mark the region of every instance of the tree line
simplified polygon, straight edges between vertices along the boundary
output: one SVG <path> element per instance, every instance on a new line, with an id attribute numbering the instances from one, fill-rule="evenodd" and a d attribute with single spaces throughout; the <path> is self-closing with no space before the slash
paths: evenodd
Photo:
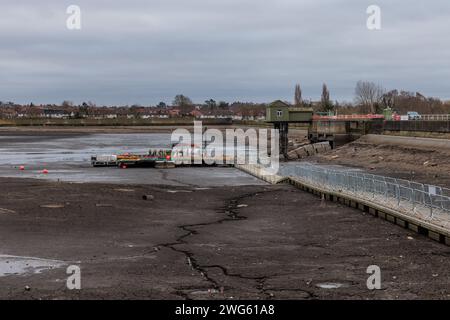
<path id="1" fill-rule="evenodd" d="M 372 82 L 366 81 L 358 81 L 354 90 L 354 98 L 352 102 L 341 102 L 332 100 L 330 91 L 326 83 L 322 84 L 322 91 L 320 101 L 312 101 L 304 98 L 300 84 L 295 84 L 294 99 L 293 106 L 311 108 L 316 112 L 347 114 L 355 114 L 382 113 L 384 109 L 391 108 L 399 114 L 405 114 L 409 111 L 416 111 L 422 114 L 450 114 L 450 101 L 444 102 L 437 98 L 428 97 L 418 92 L 411 92 L 403 90 L 385 90 L 382 86 Z M 187 96 L 183 94 L 177 94 L 173 100 L 171 106 L 167 105 L 164 101 L 153 107 L 164 109 L 171 107 L 179 109 L 181 115 L 187 115 L 197 108 L 204 112 L 214 113 L 217 112 L 230 111 L 234 113 L 239 113 L 247 117 L 260 115 L 265 112 L 266 103 L 238 102 L 229 103 L 224 101 L 218 101 L 211 99 L 206 100 L 201 104 L 196 104 Z M 61 105 L 64 108 L 75 108 L 77 115 L 81 116 L 90 114 L 93 110 L 107 107 L 97 107 L 95 103 L 91 102 L 84 102 L 80 105 L 76 106 L 70 101 L 63 101 Z M 140 109 L 145 108 L 140 105 L 113 107 L 112 108 L 128 109 L 132 113 L 137 113 Z M 4 103 L 0 102 L 0 107 L 18 106 L 11 102 Z M 31 102 L 28 106 L 22 106 L 30 109 L 30 114 L 35 106 Z"/>
<path id="2" fill-rule="evenodd" d="M 330 91 L 325 83 L 323 84 L 321 98 L 319 102 L 313 102 L 302 98 L 302 90 L 299 84 L 295 85 L 294 100 L 294 107 L 304 107 L 313 108 L 315 112 L 320 112 L 346 114 L 378 114 L 382 113 L 384 109 L 389 108 L 400 114 L 405 114 L 409 111 L 416 111 L 422 114 L 450 114 L 450 101 L 445 102 L 437 98 L 431 97 L 427 97 L 419 92 L 411 92 L 403 90 L 386 90 L 380 85 L 373 82 L 365 81 L 358 81 L 355 87 L 354 94 L 354 102 L 344 102 L 332 101 L 330 97 Z"/>

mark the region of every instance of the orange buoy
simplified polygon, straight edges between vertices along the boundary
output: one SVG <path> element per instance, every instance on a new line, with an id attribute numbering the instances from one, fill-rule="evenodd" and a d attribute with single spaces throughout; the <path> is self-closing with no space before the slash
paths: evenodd
<path id="1" fill-rule="evenodd" d="M 24 171 L 25 169 L 25 167 L 24 166 L 20 166 L 19 169 L 19 170 Z"/>
<path id="2" fill-rule="evenodd" d="M 46 169 L 45 169 L 41 172 L 44 174 L 48 174 L 50 172 Z"/>

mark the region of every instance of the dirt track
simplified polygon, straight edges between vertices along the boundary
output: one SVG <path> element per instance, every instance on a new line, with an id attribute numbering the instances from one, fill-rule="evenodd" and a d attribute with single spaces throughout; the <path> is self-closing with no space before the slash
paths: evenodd
<path id="1" fill-rule="evenodd" d="M 401 298 L 405 299 L 426 298 L 449 299 L 450 275 L 448 268 L 450 252 L 447 247 L 356 210 L 333 203 L 326 202 L 287 185 L 277 186 L 249 186 L 202 189 L 156 186 L 130 186 L 58 183 L 33 180 L 0 178 L 3 187 L 0 200 L 0 222 L 0 254 L 55 259 L 82 266 L 82 291 L 70 291 L 65 288 L 66 274 L 65 266 L 37 274 L 11 275 L 0 277 L 0 298 L 43 299 L 113 298 L 176 299 L 229 299 L 233 298 L 266 299 L 292 298 L 297 299 Z M 382 291 L 369 291 L 366 287 L 366 268 L 374 263 L 382 269 Z M 335 289 L 321 289 L 318 284 L 339 283 L 342 287 Z M 141 198 L 145 194 L 152 194 L 156 199 L 147 202 Z M 59 203 L 60 208 L 40 207 Z M 26 292 L 25 286 L 32 288 Z"/>

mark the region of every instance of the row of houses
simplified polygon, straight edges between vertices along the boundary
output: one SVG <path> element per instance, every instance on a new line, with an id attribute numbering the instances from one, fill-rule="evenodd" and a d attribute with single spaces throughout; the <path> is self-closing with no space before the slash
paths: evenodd
<path id="1" fill-rule="evenodd" d="M 182 117 L 192 117 L 198 119 L 222 119 L 245 120 L 265 120 L 265 111 L 250 112 L 228 109 L 220 109 L 210 110 L 201 106 L 197 106 L 190 110 L 182 112 L 181 108 L 173 107 L 160 108 L 158 107 L 109 107 L 81 106 L 66 106 L 46 105 L 36 106 L 30 105 L 26 106 L 18 105 L 0 105 L 0 118 L 6 119 L 37 118 L 60 119 L 80 118 L 103 119 L 115 119 L 119 118 L 136 119 L 146 119 L 157 118 L 162 119 Z"/>

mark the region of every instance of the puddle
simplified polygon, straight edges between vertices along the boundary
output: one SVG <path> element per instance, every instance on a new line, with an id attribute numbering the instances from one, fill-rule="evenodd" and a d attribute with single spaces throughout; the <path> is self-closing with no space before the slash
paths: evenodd
<path id="1" fill-rule="evenodd" d="M 96 204 L 96 207 L 113 207 L 113 205 L 111 204 Z"/>
<path id="2" fill-rule="evenodd" d="M 63 208 L 66 206 L 62 204 L 47 204 L 45 205 L 40 205 L 41 208 L 48 208 L 52 209 Z"/>
<path id="3" fill-rule="evenodd" d="M 130 189 L 118 188 L 119 189 L 114 189 L 115 191 L 122 192 L 132 192 L 136 191 L 134 189 Z"/>
<path id="4" fill-rule="evenodd" d="M 167 190 L 168 193 L 190 193 L 193 191 L 189 190 Z"/>
<path id="5" fill-rule="evenodd" d="M 337 288 L 347 287 L 348 285 L 342 283 L 338 283 L 328 282 L 326 283 L 320 283 L 315 285 L 318 287 L 324 289 L 339 289 Z"/>
<path id="6" fill-rule="evenodd" d="M 11 275 L 38 274 L 44 271 L 62 267 L 67 263 L 57 260 L 42 259 L 33 257 L 28 257 L 5 255 L 0 255 L 0 277 Z"/>

